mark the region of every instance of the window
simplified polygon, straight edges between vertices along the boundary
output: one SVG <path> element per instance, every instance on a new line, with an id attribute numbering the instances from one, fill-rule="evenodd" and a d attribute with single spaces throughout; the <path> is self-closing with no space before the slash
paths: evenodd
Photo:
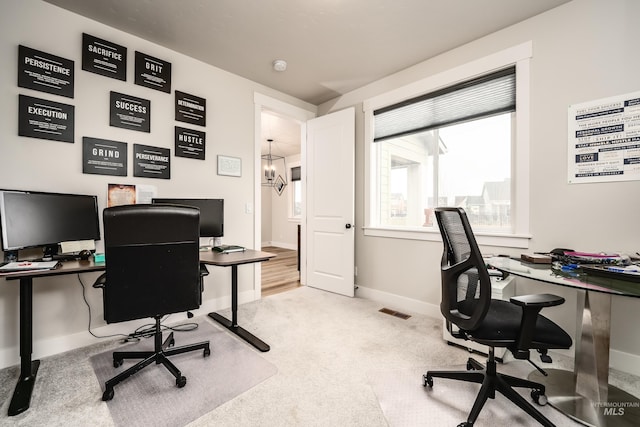
<path id="1" fill-rule="evenodd" d="M 302 192 L 301 169 L 300 165 L 295 167 L 292 167 L 290 171 L 291 175 L 290 198 L 291 204 L 290 209 L 292 218 L 300 218 L 302 213 Z"/>
<path id="2" fill-rule="evenodd" d="M 519 247 L 528 247 L 528 61 L 531 56 L 531 44 L 527 43 L 497 54 L 485 61 L 480 61 L 432 77 L 365 102 L 365 129 L 367 164 L 365 235 L 436 240 L 439 236 L 432 209 L 438 206 L 459 206 L 465 208 L 476 233 L 491 237 L 480 243 Z"/>

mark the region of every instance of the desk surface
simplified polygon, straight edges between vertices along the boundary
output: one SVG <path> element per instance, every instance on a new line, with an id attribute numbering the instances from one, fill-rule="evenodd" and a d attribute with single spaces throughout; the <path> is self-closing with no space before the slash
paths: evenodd
<path id="1" fill-rule="evenodd" d="M 569 272 L 566 272 L 551 268 L 551 264 L 537 264 L 529 263 L 505 257 L 492 257 L 487 260 L 487 264 L 499 270 L 507 272 L 513 275 L 553 284 L 563 286 L 615 295 L 640 298 L 640 283 L 593 275 L 585 272 L 579 268 Z"/>
<path id="2" fill-rule="evenodd" d="M 200 262 L 204 264 L 222 266 L 229 266 L 266 261 L 276 256 L 276 254 L 249 249 L 247 249 L 241 252 L 223 253 L 216 252 L 209 250 L 200 252 Z"/>
<path id="3" fill-rule="evenodd" d="M 56 269 L 42 270 L 27 270 L 20 272 L 13 272 L 4 274 L 0 274 L 0 278 L 3 277 L 9 280 L 15 280 L 27 277 L 33 278 L 78 273 L 82 273 L 94 271 L 101 271 L 105 270 L 105 263 L 96 263 L 92 260 L 72 260 L 70 261 L 61 261 Z"/>

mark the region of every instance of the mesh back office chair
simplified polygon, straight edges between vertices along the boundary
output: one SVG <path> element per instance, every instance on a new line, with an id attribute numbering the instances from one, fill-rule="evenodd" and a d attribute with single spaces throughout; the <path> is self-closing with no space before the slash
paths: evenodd
<path id="1" fill-rule="evenodd" d="M 103 216 L 105 240 L 106 271 L 93 286 L 103 289 L 104 317 L 107 323 L 120 322 L 148 317 L 155 318 L 154 350 L 137 352 L 113 352 L 113 367 L 120 367 L 125 359 L 144 359 L 106 382 L 102 401 L 113 399 L 115 385 L 152 363 L 162 364 L 174 375 L 178 388 L 186 385 L 186 379 L 168 357 L 173 355 L 201 349 L 205 357 L 210 355 L 209 341 L 174 348 L 173 332 L 163 341 L 160 320 L 163 315 L 197 309 L 201 302 L 202 282 L 199 261 L 199 209 L 191 207 L 164 205 L 129 205 L 104 209 Z"/>
<path id="2" fill-rule="evenodd" d="M 539 313 L 542 308 L 559 305 L 565 302 L 563 298 L 549 294 L 530 295 L 513 297 L 508 301 L 492 300 L 490 278 L 465 212 L 460 208 L 436 208 L 435 213 L 444 244 L 444 249 L 441 264 L 442 292 L 441 311 L 445 318 L 448 329 L 456 337 L 470 340 L 489 346 L 489 352 L 486 367 L 470 357 L 467 363 L 467 371 L 428 371 L 423 377 L 423 385 L 433 387 L 433 378 L 438 377 L 482 384 L 481 388 L 466 422 L 462 423 L 458 427 L 469 427 L 473 425 L 487 399 L 495 397 L 495 391 L 499 392 L 545 426 L 554 425 L 516 391 L 512 387 L 530 388 L 533 400 L 540 404 L 546 403 L 545 388 L 543 384 L 497 373 L 493 347 L 505 347 L 518 359 L 529 360 L 530 349 L 537 349 L 548 360 L 547 349 L 567 349 L 573 344 L 570 336 L 556 324 Z"/>

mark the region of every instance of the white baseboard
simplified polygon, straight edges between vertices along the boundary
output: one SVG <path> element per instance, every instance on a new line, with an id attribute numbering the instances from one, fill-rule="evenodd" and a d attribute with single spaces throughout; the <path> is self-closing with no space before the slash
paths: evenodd
<path id="1" fill-rule="evenodd" d="M 383 304 L 387 308 L 402 312 L 406 311 L 426 315 L 435 319 L 442 319 L 442 314 L 441 316 L 439 305 L 431 304 L 405 297 L 365 287 L 358 285 L 356 292 L 356 296 L 372 300 Z"/>
<path id="2" fill-rule="evenodd" d="M 279 242 L 275 241 L 271 241 L 269 245 L 270 246 L 271 246 L 292 250 L 297 250 L 297 245 L 294 243 Z"/>
<path id="3" fill-rule="evenodd" d="M 87 331 L 80 332 L 58 337 L 37 340 L 33 341 L 33 352 L 32 359 L 35 360 L 94 344 L 102 340 L 110 340 L 115 338 L 105 336 L 119 334 L 127 335 L 142 325 L 150 323 L 149 318 L 125 322 L 110 324 L 91 329 L 94 334 L 105 338 L 96 338 Z M 190 311 L 196 316 L 203 316 L 208 313 L 231 307 L 231 295 L 203 301 L 202 305 L 196 310 Z M 0 369 L 20 364 L 19 347 L 12 347 L 0 350 Z M 255 291 L 251 290 L 239 293 L 238 298 L 238 304 L 250 302 L 256 299 Z M 171 323 L 182 321 L 188 319 L 184 313 L 176 313 L 167 320 Z"/>
<path id="4" fill-rule="evenodd" d="M 385 292 L 357 285 L 356 296 L 372 300 L 380 303 L 386 307 L 397 311 L 422 314 L 435 319 L 442 319 L 439 305 L 435 305 Z M 613 349 L 610 349 L 610 367 L 617 370 L 627 373 L 640 376 L 640 355 L 627 353 Z M 558 352 L 569 357 L 573 357 L 573 350 L 559 351 Z"/>

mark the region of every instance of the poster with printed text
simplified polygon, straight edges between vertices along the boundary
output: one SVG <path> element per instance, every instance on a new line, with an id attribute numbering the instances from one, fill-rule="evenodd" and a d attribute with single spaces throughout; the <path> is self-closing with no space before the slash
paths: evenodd
<path id="1" fill-rule="evenodd" d="M 19 136 L 23 136 L 42 139 L 74 143 L 74 106 L 24 95 L 19 95 Z"/>
<path id="2" fill-rule="evenodd" d="M 570 106 L 568 114 L 568 146 L 568 183 L 584 183 L 640 180 L 640 92 L 627 94 L 583 103 Z"/>
<path id="3" fill-rule="evenodd" d="M 175 126 L 175 156 L 180 157 L 192 158 L 194 159 L 205 160 L 205 156 L 206 138 L 205 132 Z"/>
<path id="4" fill-rule="evenodd" d="M 116 176 L 127 176 L 127 143 L 88 137 L 83 137 L 83 174 L 92 174 Z"/>
<path id="5" fill-rule="evenodd" d="M 63 58 L 24 46 L 19 45 L 18 74 L 18 86 L 43 92 L 62 96 L 70 98 L 74 98 L 74 61 Z"/>
<path id="6" fill-rule="evenodd" d="M 150 132 L 150 101 L 148 100 L 112 91 L 110 93 L 110 126 L 134 130 L 142 132 Z"/>
<path id="7" fill-rule="evenodd" d="M 170 179 L 170 149 L 143 145 L 139 144 L 134 144 L 134 177 L 141 177 L 161 179 Z"/>
<path id="8" fill-rule="evenodd" d="M 201 126 L 206 126 L 206 99 L 192 95 L 176 90 L 175 93 L 175 120 Z"/>
<path id="9" fill-rule="evenodd" d="M 82 70 L 123 81 L 126 81 L 127 53 L 127 48 L 117 44 L 83 33 L 82 38 Z"/>
<path id="10" fill-rule="evenodd" d="M 158 90 L 163 92 L 170 93 L 171 91 L 171 63 L 137 51 L 135 53 L 135 84 Z"/>

